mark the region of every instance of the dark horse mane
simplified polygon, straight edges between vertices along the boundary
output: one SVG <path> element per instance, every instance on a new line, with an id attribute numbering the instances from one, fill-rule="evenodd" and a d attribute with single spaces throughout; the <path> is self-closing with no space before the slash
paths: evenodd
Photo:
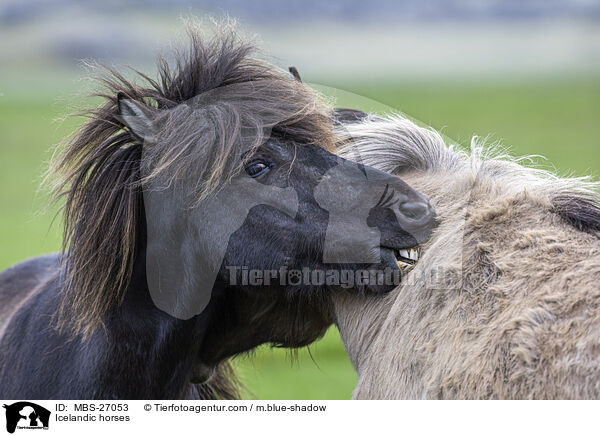
<path id="1" fill-rule="evenodd" d="M 64 202 L 64 233 L 61 268 L 61 276 L 64 281 L 60 305 L 55 317 L 57 328 L 73 335 L 89 335 L 99 328 L 105 315 L 122 302 L 131 279 L 140 239 L 145 237 L 142 185 L 142 140 L 126 129 L 119 114 L 119 98 L 124 97 L 145 104 L 156 110 L 171 109 L 206 92 L 230 85 L 268 82 L 271 88 L 280 89 L 259 102 L 260 106 L 282 111 L 278 116 L 281 121 L 272 127 L 272 135 L 293 137 L 296 142 L 335 147 L 327 105 L 321 105 L 311 90 L 282 72 L 274 71 L 272 66 L 248 56 L 256 50 L 230 29 L 220 29 L 218 35 L 208 40 L 200 37 L 200 31 L 189 25 L 190 49 L 182 52 L 175 50 L 173 68 L 163 56 L 158 59 L 158 80 L 136 72 L 139 85 L 113 69 L 100 67 L 100 80 L 104 88 L 103 92 L 92 94 L 103 99 L 103 103 L 96 108 L 78 114 L 88 118 L 69 141 L 51 169 L 51 175 L 56 177 L 55 198 Z M 209 384 L 195 386 L 193 396 L 201 398 L 234 397 L 228 363 L 220 366 Z M 204 168 L 198 169 L 200 174 L 216 182 L 236 169 L 231 167 L 235 150 L 222 146 L 220 159 L 191 159 L 195 163 L 206 161 Z M 190 159 L 184 159 L 180 164 L 173 160 L 170 167 L 162 166 L 162 170 L 176 172 Z M 281 95 L 294 95 L 279 110 Z M 174 156 L 182 150 L 164 150 Z"/>

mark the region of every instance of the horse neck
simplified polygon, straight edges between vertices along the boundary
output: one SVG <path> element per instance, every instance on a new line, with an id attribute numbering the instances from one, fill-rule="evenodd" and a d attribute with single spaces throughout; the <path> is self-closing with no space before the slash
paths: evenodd
<path id="1" fill-rule="evenodd" d="M 108 315 L 102 329 L 96 334 L 104 338 L 100 341 L 106 350 L 101 373 L 110 374 L 118 393 L 133 397 L 172 398 L 182 396 L 189 383 L 190 376 L 209 316 L 200 316 L 187 320 L 181 320 L 170 316 L 156 307 L 151 298 L 146 279 L 146 252 L 145 223 L 142 223 L 137 254 L 130 283 L 122 304 Z"/>
<path id="2" fill-rule="evenodd" d="M 332 294 L 332 302 L 336 325 L 339 329 L 342 341 L 353 365 L 359 376 L 371 354 L 370 348 L 374 342 L 391 307 L 390 300 L 397 293 L 395 291 L 384 297 L 377 295 L 355 295 L 341 292 Z"/>

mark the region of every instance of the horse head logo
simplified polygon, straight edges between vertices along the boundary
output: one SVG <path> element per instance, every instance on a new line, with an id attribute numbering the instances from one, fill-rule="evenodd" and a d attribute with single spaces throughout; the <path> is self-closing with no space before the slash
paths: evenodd
<path id="1" fill-rule="evenodd" d="M 14 433 L 17 427 L 34 429 L 37 428 L 42 428 L 47 429 L 49 425 L 50 411 L 34 403 L 28 402 L 18 402 L 11 405 L 2 405 L 6 410 L 6 428 L 9 433 Z"/>

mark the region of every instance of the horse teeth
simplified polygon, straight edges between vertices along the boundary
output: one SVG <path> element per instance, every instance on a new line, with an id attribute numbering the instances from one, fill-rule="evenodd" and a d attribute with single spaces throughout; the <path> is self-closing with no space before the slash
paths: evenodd
<path id="1" fill-rule="evenodd" d="M 399 250 L 400 256 L 404 257 L 405 258 L 410 258 L 408 250 L 406 250 L 402 249 L 404 250 Z"/>
<path id="2" fill-rule="evenodd" d="M 411 267 L 412 265 L 401 261 L 397 261 L 397 263 L 398 267 L 402 270 L 405 270 Z"/>

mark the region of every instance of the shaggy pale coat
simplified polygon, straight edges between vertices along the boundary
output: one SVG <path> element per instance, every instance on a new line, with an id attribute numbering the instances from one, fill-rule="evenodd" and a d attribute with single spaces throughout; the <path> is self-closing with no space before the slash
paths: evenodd
<path id="1" fill-rule="evenodd" d="M 342 133 L 350 143 L 341 153 L 369 165 L 399 175 L 413 187 L 429 196 L 440 220 L 440 226 L 424 248 L 424 254 L 414 269 L 403 278 L 403 286 L 385 297 L 346 295 L 338 297 L 335 302 L 338 326 L 350 357 L 359 375 L 359 381 L 354 393 L 355 399 L 549 399 L 600 398 L 600 218 L 596 185 L 585 179 L 563 179 L 544 171 L 530 168 L 506 156 L 482 156 L 482 149 L 474 142 L 471 153 L 465 153 L 447 145 L 439 134 L 401 118 L 372 118 L 359 123 L 344 126 Z"/>

